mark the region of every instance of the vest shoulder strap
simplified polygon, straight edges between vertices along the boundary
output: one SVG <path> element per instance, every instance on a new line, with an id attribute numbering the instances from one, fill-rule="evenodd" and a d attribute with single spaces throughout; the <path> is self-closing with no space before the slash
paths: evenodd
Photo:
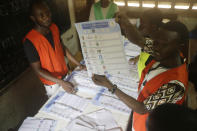
<path id="1" fill-rule="evenodd" d="M 106 16 L 106 19 L 109 19 L 114 17 L 115 13 L 117 10 L 117 5 L 115 3 L 111 2 Z"/>
<path id="2" fill-rule="evenodd" d="M 99 20 L 104 19 L 103 14 L 101 8 L 101 2 L 100 1 L 94 4 L 94 15 L 96 20 Z"/>

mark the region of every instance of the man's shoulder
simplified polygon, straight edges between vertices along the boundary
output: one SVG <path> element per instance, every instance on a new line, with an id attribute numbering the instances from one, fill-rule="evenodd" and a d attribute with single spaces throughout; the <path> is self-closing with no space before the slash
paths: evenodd
<path id="1" fill-rule="evenodd" d="M 28 30 L 30 31 L 28 32 L 27 33 L 24 37 L 23 39 L 23 43 L 26 44 L 28 42 L 26 41 L 30 39 L 28 38 L 32 36 L 32 33 L 34 29 L 30 29 L 32 30 Z"/>
<path id="2" fill-rule="evenodd" d="M 31 29 L 26 35 L 25 38 L 32 37 L 36 37 L 34 36 L 38 34 L 35 29 Z"/>
<path id="3" fill-rule="evenodd" d="M 29 39 L 25 39 L 24 42 L 24 46 L 28 46 L 32 45 L 32 43 Z"/>
<path id="4" fill-rule="evenodd" d="M 54 23 L 52 23 L 50 27 L 51 30 L 55 30 L 53 31 L 59 32 L 59 30 L 58 26 Z"/>

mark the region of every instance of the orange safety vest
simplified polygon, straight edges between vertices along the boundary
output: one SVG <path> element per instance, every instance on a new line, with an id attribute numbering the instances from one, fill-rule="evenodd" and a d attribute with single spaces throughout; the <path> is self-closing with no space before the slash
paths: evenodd
<path id="1" fill-rule="evenodd" d="M 180 66 L 175 68 L 170 69 L 158 75 L 147 82 L 142 90 L 139 95 L 137 99 L 139 102 L 143 102 L 146 98 L 153 94 L 163 85 L 171 81 L 172 80 L 177 80 L 184 84 L 184 85 L 186 89 L 184 90 L 187 90 L 188 78 L 188 74 L 186 66 L 186 64 L 185 63 Z M 148 113 L 142 115 L 135 112 L 133 114 L 133 127 L 135 131 L 146 131 L 146 120 L 148 116 Z M 138 87 L 138 91 L 139 91 L 142 83 L 144 79 L 146 74 L 147 74 L 149 70 L 155 62 L 153 59 L 146 67 L 143 71 L 141 77 L 140 82 Z M 175 104 L 182 104 L 184 101 L 185 94 L 182 99 L 176 102 L 178 103 Z"/>
<path id="2" fill-rule="evenodd" d="M 63 75 L 65 75 L 68 71 L 68 69 L 65 62 L 64 54 L 62 46 L 60 43 L 60 37 L 58 27 L 54 24 L 53 23 L 50 27 L 50 31 L 51 30 L 54 42 L 55 49 L 54 49 L 46 38 L 40 33 L 34 29 L 33 29 L 26 35 L 24 40 L 26 39 L 30 40 L 36 49 L 40 58 L 40 61 L 42 69 L 46 70 L 52 74 L 54 76 L 60 79 L 61 79 Z M 53 82 L 46 79 L 42 77 L 40 77 L 40 79 L 43 83 L 47 85 L 50 85 L 57 84 Z"/>

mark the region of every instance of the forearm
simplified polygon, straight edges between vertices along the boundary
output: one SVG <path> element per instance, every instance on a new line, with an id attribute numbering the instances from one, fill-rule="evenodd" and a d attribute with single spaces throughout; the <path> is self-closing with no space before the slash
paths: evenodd
<path id="1" fill-rule="evenodd" d="M 37 69 L 35 70 L 36 74 L 40 75 L 39 76 L 44 78 L 48 80 L 61 85 L 63 83 L 61 82 L 65 82 L 63 80 L 56 77 L 52 75 L 51 74 L 51 73 L 45 70 L 40 68 L 41 69 Z"/>
<path id="2" fill-rule="evenodd" d="M 135 112 L 136 112 L 140 114 L 144 114 L 148 112 L 148 111 L 143 103 L 144 102 L 140 102 L 133 98 L 134 97 L 129 96 L 117 88 L 115 92 L 115 95 L 119 97 L 119 99 L 123 102 L 130 108 Z M 109 86 L 111 86 L 110 84 Z"/>
<path id="3" fill-rule="evenodd" d="M 143 102 L 140 102 L 129 96 L 120 90 L 116 87 L 108 80 L 106 76 L 100 75 L 98 75 L 94 74 L 92 78 L 92 79 L 95 84 L 107 87 L 109 90 L 113 92 L 114 90 L 115 92 L 115 95 L 119 97 L 121 101 L 122 101 L 130 108 L 135 112 L 139 113 L 140 114 L 144 114 L 148 112 L 145 105 L 144 106 Z M 115 87 L 115 90 L 114 89 Z"/>
<path id="4" fill-rule="evenodd" d="M 142 102 L 139 102 L 132 97 L 129 96 L 120 90 L 118 88 L 115 93 L 117 97 L 118 96 L 119 97 L 121 101 L 122 101 L 130 108 L 135 112 L 140 113 L 138 114 L 143 114 L 147 113 L 147 110 L 145 106 Z"/>
<path id="5" fill-rule="evenodd" d="M 124 30 L 125 34 L 128 39 L 128 40 L 141 47 L 142 48 L 144 48 L 145 39 L 144 38 L 140 33 L 132 24 L 128 23 L 127 22 L 126 28 Z"/>

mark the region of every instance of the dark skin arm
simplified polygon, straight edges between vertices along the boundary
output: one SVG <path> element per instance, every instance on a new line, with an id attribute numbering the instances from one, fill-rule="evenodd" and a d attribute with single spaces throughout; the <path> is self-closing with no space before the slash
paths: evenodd
<path id="1" fill-rule="evenodd" d="M 73 87 L 72 83 L 64 81 L 53 76 L 47 71 L 41 68 L 41 66 L 40 61 L 32 63 L 31 62 L 31 67 L 35 70 L 36 74 L 37 74 L 42 77 L 46 79 L 56 83 L 62 86 L 62 88 L 66 91 L 70 93 L 74 93 L 75 91 Z"/>
<path id="2" fill-rule="evenodd" d="M 145 106 L 143 102 L 140 102 L 134 99 L 133 97 L 129 96 L 117 88 L 115 92 L 115 95 L 118 96 L 121 101 L 122 101 L 130 108 L 135 112 L 139 113 L 140 114 L 144 114 L 148 112 L 148 111 Z M 114 86 L 113 85 L 105 76 L 99 75 L 93 75 L 92 80 L 93 80 L 95 84 L 99 85 L 104 86 L 111 90 Z"/>
<path id="3" fill-rule="evenodd" d="M 118 12 L 117 14 L 116 12 L 116 16 L 115 19 L 118 24 L 119 22 L 119 24 L 121 28 L 121 30 L 125 36 L 125 37 L 129 38 L 127 39 L 129 40 L 135 44 L 141 47 L 142 48 L 144 48 L 145 39 L 144 38 L 137 29 L 137 28 L 132 25 L 129 21 L 128 17 L 125 15 Z"/>

